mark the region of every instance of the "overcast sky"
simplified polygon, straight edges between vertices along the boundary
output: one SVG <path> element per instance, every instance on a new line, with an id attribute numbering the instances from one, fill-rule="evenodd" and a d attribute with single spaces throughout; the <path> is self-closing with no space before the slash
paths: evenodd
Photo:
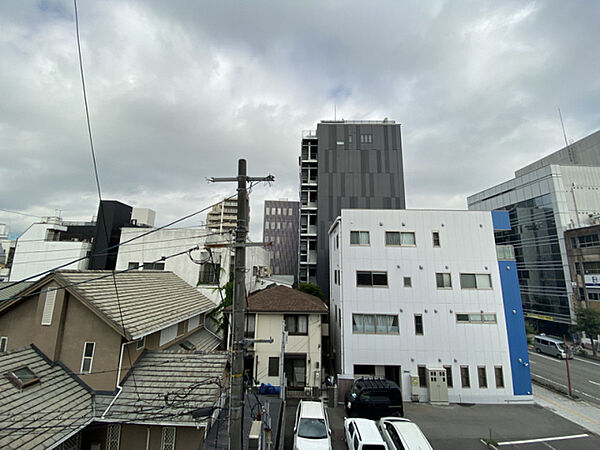
<path id="1" fill-rule="evenodd" d="M 78 1 L 84 67 L 92 127 L 103 198 L 156 210 L 158 226 L 204 207 L 235 191 L 235 184 L 208 184 L 207 177 L 236 175 L 238 158 L 247 158 L 250 176 L 275 175 L 275 184 L 256 186 L 251 195 L 251 238 L 261 240 L 264 199 L 298 199 L 298 160 L 302 130 L 314 129 L 319 120 L 332 118 L 337 104 L 337 119 L 391 119 L 402 123 L 407 208 L 466 209 L 466 196 L 511 178 L 515 170 L 565 145 L 556 107 L 561 108 L 568 137 L 576 141 L 600 128 L 600 2 L 592 1 L 332 1 Z M 73 1 L 0 1 L 0 208 L 38 216 L 61 214 L 64 219 L 86 220 L 96 213 L 98 201 L 87 132 L 77 54 Z M 35 218 L 0 211 L 0 222 L 8 224 L 13 232 L 22 232 Z M 190 226 L 206 220 L 203 214 L 183 225 Z"/>

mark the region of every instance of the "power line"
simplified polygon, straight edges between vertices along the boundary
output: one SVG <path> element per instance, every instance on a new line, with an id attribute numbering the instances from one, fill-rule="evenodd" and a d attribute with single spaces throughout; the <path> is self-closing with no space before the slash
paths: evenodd
<path id="1" fill-rule="evenodd" d="M 14 214 L 31 217 L 38 218 L 38 219 L 44 217 L 42 216 L 38 216 L 30 214 L 20 212 L 16 211 L 8 210 L 9 209 L 0 208 L 0 212 L 1 211 Z"/>

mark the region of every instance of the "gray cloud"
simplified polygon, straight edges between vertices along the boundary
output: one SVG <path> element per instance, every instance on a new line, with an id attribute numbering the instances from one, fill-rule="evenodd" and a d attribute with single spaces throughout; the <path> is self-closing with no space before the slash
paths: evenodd
<path id="1" fill-rule="evenodd" d="M 600 7 L 595 2 L 447 1 L 423 2 L 331 2 L 214 2 L 112 1 L 79 3 L 82 47 L 94 137 L 104 197 L 157 209 L 160 224 L 201 208 L 235 191 L 235 185 L 208 185 L 206 177 L 235 175 L 238 158 L 246 157 L 251 175 L 275 174 L 277 181 L 273 186 L 257 186 L 252 193 L 252 238 L 260 240 L 263 199 L 283 198 L 297 199 L 299 143 L 302 129 L 314 128 L 320 119 L 332 118 L 335 103 L 339 119 L 393 119 L 402 123 L 408 207 L 465 208 L 465 196 L 511 177 L 515 169 L 563 146 L 556 108 L 561 107 L 570 138 L 578 139 L 598 129 L 600 86 L 597 76 L 600 60 L 596 47 Z M 64 218 L 83 219 L 95 214 L 97 203 L 79 79 L 72 5 L 69 0 L 0 3 L 0 96 L 0 207 L 45 216 L 61 208 Z M 13 231 L 22 231 L 32 219 L 0 212 L 0 222 L 10 223 Z"/>

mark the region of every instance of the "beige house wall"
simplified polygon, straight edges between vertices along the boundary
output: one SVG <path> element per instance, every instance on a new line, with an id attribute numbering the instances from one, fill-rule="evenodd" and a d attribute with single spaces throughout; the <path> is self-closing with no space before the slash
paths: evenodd
<path id="1" fill-rule="evenodd" d="M 256 379 L 262 383 L 269 383 L 276 386 L 280 386 L 280 376 L 268 377 L 268 370 L 269 357 L 280 357 L 281 351 L 282 323 L 285 314 L 281 313 L 270 314 L 266 313 L 257 313 L 255 324 L 255 339 L 274 339 L 273 344 L 263 343 L 254 343 L 254 359 Z M 285 354 L 296 354 L 305 353 L 307 357 L 306 385 L 320 387 L 322 375 L 321 346 L 321 314 L 308 314 L 308 335 L 289 335 L 285 348 Z"/>
<path id="2" fill-rule="evenodd" d="M 161 450 L 162 433 L 163 427 L 159 426 L 133 425 L 126 424 L 121 426 L 121 432 L 120 449 L 138 449 Z M 175 435 L 175 450 L 196 450 L 202 447 L 204 440 L 204 428 L 197 429 L 194 427 L 177 427 Z M 148 434 L 149 432 L 149 446 L 147 447 Z"/>

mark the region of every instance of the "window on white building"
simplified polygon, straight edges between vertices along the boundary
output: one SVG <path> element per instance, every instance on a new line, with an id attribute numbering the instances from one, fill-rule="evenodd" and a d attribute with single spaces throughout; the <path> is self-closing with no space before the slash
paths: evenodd
<path id="1" fill-rule="evenodd" d="M 462 289 L 491 289 L 492 287 L 490 274 L 488 274 L 460 273 L 460 281 Z"/>
<path id="2" fill-rule="evenodd" d="M 416 314 L 414 315 L 415 329 L 415 334 L 418 335 L 422 335 L 424 334 L 423 325 L 423 318 L 422 314 Z"/>
<path id="3" fill-rule="evenodd" d="M 255 336 L 255 328 L 256 314 L 246 314 L 245 317 L 245 337 L 248 338 L 253 339 Z"/>
<path id="4" fill-rule="evenodd" d="M 461 380 L 461 384 L 462 388 L 470 388 L 470 382 L 469 367 L 467 366 L 461 366 L 460 368 Z"/>
<path id="5" fill-rule="evenodd" d="M 427 377 L 426 366 L 424 365 L 419 365 L 418 368 L 419 386 L 422 387 L 427 387 Z"/>
<path id="6" fill-rule="evenodd" d="M 437 231 L 433 231 L 432 234 L 432 239 L 433 247 L 440 247 L 440 233 Z"/>
<path id="7" fill-rule="evenodd" d="M 357 286 L 364 286 L 362 287 L 371 286 L 388 286 L 387 272 L 381 271 L 357 271 L 356 274 Z"/>
<path id="8" fill-rule="evenodd" d="M 436 285 L 438 289 L 450 289 L 452 288 L 451 275 L 450 273 L 436 273 Z"/>
<path id="9" fill-rule="evenodd" d="M 496 389 L 497 388 L 504 388 L 504 383 L 503 370 L 502 366 L 495 366 L 494 370 L 495 374 Z"/>
<path id="10" fill-rule="evenodd" d="M 386 315 L 364 314 L 353 314 L 353 333 L 374 334 L 399 334 L 398 315 Z"/>
<path id="11" fill-rule="evenodd" d="M 385 242 L 387 246 L 416 246 L 416 238 L 414 232 L 406 232 L 386 231 L 385 236 Z"/>
<path id="12" fill-rule="evenodd" d="M 403 277 L 404 285 L 404 287 L 408 287 L 408 288 L 412 287 L 412 282 L 411 277 Z"/>
<path id="13" fill-rule="evenodd" d="M 445 371 L 446 369 L 447 387 L 449 388 L 453 388 L 453 387 L 452 366 L 451 366 L 447 365 L 449 366 L 444 366 Z"/>
<path id="14" fill-rule="evenodd" d="M 487 378 L 486 367 L 484 366 L 478 366 L 478 378 L 479 388 L 486 388 L 488 387 L 487 382 Z"/>
<path id="15" fill-rule="evenodd" d="M 497 323 L 497 317 L 495 313 L 456 313 L 456 319 L 457 323 L 484 323 L 493 324 Z"/>
<path id="16" fill-rule="evenodd" d="M 370 244 L 369 233 L 368 231 L 351 231 L 350 234 L 350 244 L 353 245 L 368 245 Z"/>

